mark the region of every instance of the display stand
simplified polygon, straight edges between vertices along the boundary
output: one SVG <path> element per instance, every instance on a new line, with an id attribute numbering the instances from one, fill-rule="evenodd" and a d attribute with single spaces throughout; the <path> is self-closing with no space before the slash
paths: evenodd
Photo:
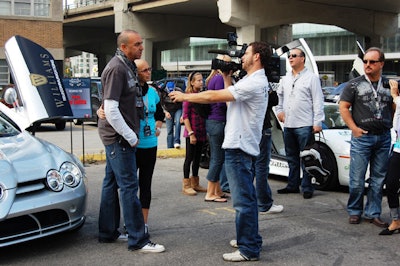
<path id="1" fill-rule="evenodd" d="M 90 89 L 90 78 L 63 78 L 63 84 L 66 90 L 73 114 L 73 119 L 79 119 L 84 120 L 92 117 L 92 111 Z M 82 162 L 85 167 L 85 158 L 85 154 L 84 121 L 81 125 L 82 133 Z M 73 137 L 72 126 L 73 120 L 70 120 L 70 133 L 71 153 L 73 153 Z"/>

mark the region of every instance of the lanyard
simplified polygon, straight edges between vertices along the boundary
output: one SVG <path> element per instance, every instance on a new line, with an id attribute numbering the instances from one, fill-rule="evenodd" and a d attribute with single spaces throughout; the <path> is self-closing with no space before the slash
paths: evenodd
<path id="1" fill-rule="evenodd" d="M 146 120 L 146 125 L 148 125 L 148 117 L 149 109 L 148 98 L 149 90 L 145 96 L 143 96 L 143 97 L 145 101 L 144 100 L 144 104 L 145 108 L 142 109 L 144 109 L 144 113 Z"/>

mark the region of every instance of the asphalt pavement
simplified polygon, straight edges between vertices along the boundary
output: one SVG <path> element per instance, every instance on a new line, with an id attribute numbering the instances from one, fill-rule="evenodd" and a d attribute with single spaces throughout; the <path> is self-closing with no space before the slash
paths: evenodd
<path id="1" fill-rule="evenodd" d="M 166 251 L 160 254 L 145 254 L 127 251 L 127 242 L 117 242 L 109 244 L 100 244 L 97 240 L 97 225 L 101 186 L 104 173 L 104 162 L 98 161 L 86 164 L 89 191 L 86 223 L 78 233 L 65 234 L 6 248 L 0 250 L 0 265 L 169 265 L 224 265 L 229 263 L 223 261 L 222 254 L 235 251 L 229 245 L 229 241 L 235 238 L 235 211 L 230 200 L 226 203 L 204 202 L 204 192 L 194 196 L 186 196 L 181 193 L 183 158 L 163 156 L 157 159 L 152 188 L 153 193 L 149 219 L 149 230 L 152 241 L 165 245 Z M 259 231 L 263 239 L 262 253 L 259 261 L 241 263 L 247 265 L 399 265 L 399 234 L 388 236 L 379 236 L 380 228 L 366 222 L 356 225 L 349 224 L 345 208 L 348 197 L 346 190 L 338 191 L 316 191 L 312 199 L 304 200 L 301 194 L 293 194 L 285 195 L 277 194 L 276 190 L 286 185 L 286 181 L 276 177 L 269 179 L 275 203 L 284 205 L 284 210 L 281 214 L 259 215 Z M 42 138 L 47 139 L 55 138 L 62 142 L 61 135 L 69 132 L 56 132 L 49 129 L 36 134 Z M 385 198 L 383 202 L 383 219 L 389 221 L 388 207 Z M 200 169 L 200 183 L 205 186 L 207 169 Z M 96 132 L 88 127 L 87 138 L 93 139 Z M 86 147 L 87 150 L 102 147 Z M 65 136 L 63 142 L 68 142 Z M 78 132 L 80 128 L 74 127 Z"/>

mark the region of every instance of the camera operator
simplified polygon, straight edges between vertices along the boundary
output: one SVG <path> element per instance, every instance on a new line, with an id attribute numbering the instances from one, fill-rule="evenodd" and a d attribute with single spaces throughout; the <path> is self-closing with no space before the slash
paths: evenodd
<path id="1" fill-rule="evenodd" d="M 236 211 L 236 227 L 237 237 L 236 241 L 231 241 L 231 245 L 239 248 L 236 252 L 223 254 L 223 259 L 227 261 L 241 261 L 258 260 L 263 241 L 258 230 L 258 213 L 256 193 L 253 183 L 254 174 L 252 165 L 259 153 L 259 145 L 261 138 L 262 127 L 268 101 L 268 80 L 264 69 L 271 55 L 271 49 L 269 45 L 263 42 L 252 42 L 247 48 L 241 59 L 242 67 L 248 74 L 232 86 L 231 73 L 223 73 L 224 83 L 224 90 L 212 90 L 191 94 L 185 94 L 178 92 L 171 92 L 170 96 L 174 102 L 181 102 L 185 101 L 203 103 L 230 102 L 227 109 L 227 118 L 224 141 L 222 147 L 225 151 L 225 168 L 230 188 L 233 205 Z"/>

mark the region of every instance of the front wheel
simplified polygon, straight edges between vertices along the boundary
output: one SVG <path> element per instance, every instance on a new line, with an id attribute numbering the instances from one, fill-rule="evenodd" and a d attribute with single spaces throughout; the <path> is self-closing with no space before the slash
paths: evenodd
<path id="1" fill-rule="evenodd" d="M 326 144 L 320 143 L 317 149 L 320 154 L 322 162 L 322 166 L 327 170 L 331 173 L 330 174 L 324 181 L 325 182 L 316 183 L 316 189 L 325 191 L 328 190 L 334 190 L 338 188 L 339 187 L 338 174 L 338 169 L 336 159 L 333 153 L 329 147 Z"/>
<path id="2" fill-rule="evenodd" d="M 84 122 L 80 119 L 73 119 L 74 124 L 77 125 L 82 125 L 83 123 Z"/>
<path id="3" fill-rule="evenodd" d="M 66 121 L 58 121 L 60 122 L 56 122 L 55 125 L 56 129 L 60 131 L 65 129 L 66 125 Z"/>

